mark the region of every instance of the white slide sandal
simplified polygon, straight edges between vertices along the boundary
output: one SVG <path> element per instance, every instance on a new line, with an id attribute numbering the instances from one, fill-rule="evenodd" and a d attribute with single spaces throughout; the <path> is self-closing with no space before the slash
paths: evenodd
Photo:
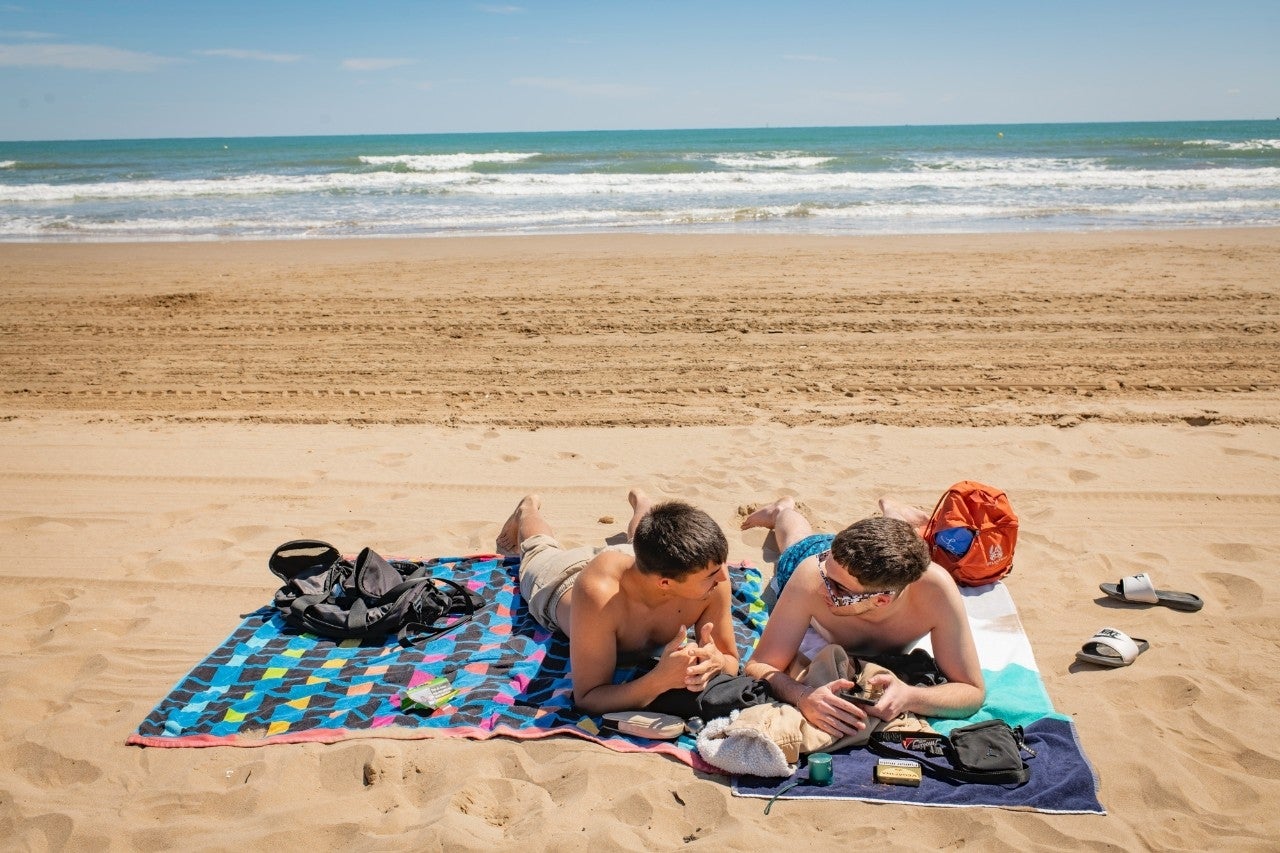
<path id="1" fill-rule="evenodd" d="M 1106 667 L 1120 667 L 1129 665 L 1143 652 L 1149 648 L 1149 643 L 1143 639 L 1132 638 L 1117 629 L 1107 627 L 1099 630 L 1076 654 L 1076 659 L 1080 661 Z"/>

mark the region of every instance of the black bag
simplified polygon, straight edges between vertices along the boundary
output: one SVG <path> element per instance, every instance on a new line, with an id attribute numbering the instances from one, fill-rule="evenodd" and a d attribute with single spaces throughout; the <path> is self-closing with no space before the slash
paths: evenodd
<path id="1" fill-rule="evenodd" d="M 1024 751 L 1034 758 L 1035 752 L 1026 745 L 1022 727 L 1011 728 L 1004 720 L 990 720 L 955 729 L 948 736 L 923 734 L 916 732 L 876 732 L 867 745 L 872 752 L 887 757 L 918 761 L 925 773 L 944 780 L 969 783 L 1022 785 L 1030 778 L 1030 768 L 1021 757 Z M 950 767 L 925 759 L 919 754 L 897 749 L 887 744 L 892 741 L 903 743 L 909 740 L 912 749 L 946 757 Z"/>
<path id="2" fill-rule="evenodd" d="M 273 603 L 290 627 L 337 639 L 384 640 L 388 634 L 396 633 L 402 645 L 439 635 L 471 619 L 484 602 L 480 596 L 449 579 L 432 577 L 430 567 L 409 561 L 388 561 L 367 547 L 353 561 L 342 559 L 335 546 L 316 540 L 294 540 L 278 546 L 269 559 L 270 570 L 285 583 L 275 594 Z"/>

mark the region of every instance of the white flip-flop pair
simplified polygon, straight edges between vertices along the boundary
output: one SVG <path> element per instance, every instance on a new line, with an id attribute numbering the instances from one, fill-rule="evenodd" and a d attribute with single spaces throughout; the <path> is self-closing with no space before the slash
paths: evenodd
<path id="1" fill-rule="evenodd" d="M 1197 596 L 1190 593 L 1157 589 L 1148 573 L 1144 572 L 1123 578 L 1116 584 L 1104 583 L 1098 586 L 1108 597 L 1131 604 L 1159 605 L 1186 612 L 1197 612 L 1203 607 L 1203 601 Z M 1118 629 L 1107 627 L 1100 630 L 1086 642 L 1076 656 L 1077 660 L 1101 666 L 1118 667 L 1130 665 L 1140 654 L 1149 648 L 1149 643 L 1145 640 L 1130 637 Z"/>

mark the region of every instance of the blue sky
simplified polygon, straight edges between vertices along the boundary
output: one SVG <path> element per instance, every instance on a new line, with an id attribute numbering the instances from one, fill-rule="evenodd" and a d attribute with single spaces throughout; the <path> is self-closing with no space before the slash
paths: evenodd
<path id="1" fill-rule="evenodd" d="M 0 140 L 55 139 L 822 125 L 869 125 L 1268 118 L 1280 117 L 1280 2 L 1093 2 L 930 2 L 769 2 L 712 0 L 476 3 L 445 0 L 341 2 L 275 0 L 204 2 L 96 2 L 64 0 L 0 1 Z"/>

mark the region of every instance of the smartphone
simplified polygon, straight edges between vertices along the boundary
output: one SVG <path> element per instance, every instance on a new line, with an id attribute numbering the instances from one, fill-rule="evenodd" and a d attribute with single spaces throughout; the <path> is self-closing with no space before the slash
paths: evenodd
<path id="1" fill-rule="evenodd" d="M 874 706 L 879 699 L 872 698 L 859 689 L 855 688 L 847 690 L 839 691 L 835 694 L 843 699 L 862 706 Z"/>

